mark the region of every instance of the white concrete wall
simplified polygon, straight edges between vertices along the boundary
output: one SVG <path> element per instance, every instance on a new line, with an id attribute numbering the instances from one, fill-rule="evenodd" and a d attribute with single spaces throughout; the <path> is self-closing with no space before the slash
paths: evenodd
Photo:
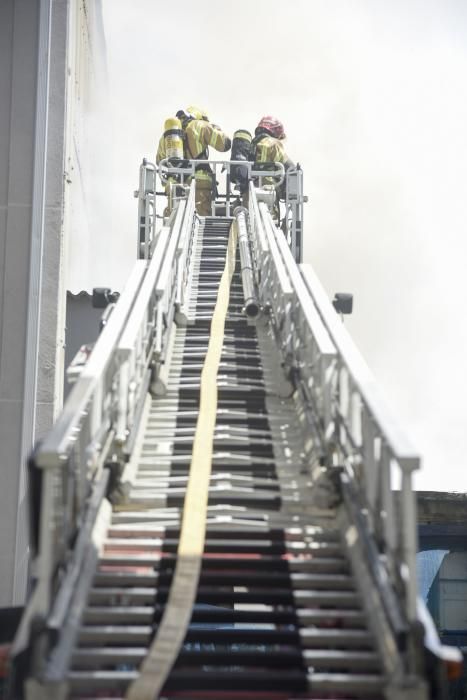
<path id="1" fill-rule="evenodd" d="M 84 290 L 91 293 L 93 286 L 112 286 L 105 278 L 107 265 L 106 248 L 110 239 L 104 233 L 111 229 L 112 213 L 112 190 L 113 166 L 111 148 L 112 121 L 109 99 L 106 64 L 106 50 L 100 0 L 83 3 L 75 0 L 71 5 L 69 44 L 69 62 L 70 82 L 66 169 L 67 179 L 67 210 L 66 229 L 67 251 L 66 269 L 67 289 L 76 295 Z"/>

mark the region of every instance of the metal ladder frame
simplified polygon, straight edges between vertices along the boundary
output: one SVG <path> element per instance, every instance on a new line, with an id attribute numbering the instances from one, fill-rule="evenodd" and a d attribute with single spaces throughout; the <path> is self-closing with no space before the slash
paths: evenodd
<path id="1" fill-rule="evenodd" d="M 41 475 L 41 510 L 36 524 L 39 529 L 36 585 L 15 641 L 15 654 L 29 646 L 32 620 L 42 619 L 46 635 L 47 621 L 53 619 L 55 627 L 67 612 L 62 598 L 70 598 L 70 592 L 62 592 L 76 577 L 74 542 L 87 518 L 97 491 L 104 497 L 103 476 L 105 466 L 111 463 L 121 466 L 131 452 L 148 386 L 162 393 L 161 370 L 167 360 L 173 323 L 186 299 L 191 254 L 196 228 L 193 180 L 163 228 L 155 234 L 155 192 L 148 192 L 144 183 L 151 180 L 142 176 L 144 192 L 140 194 L 138 250 L 141 255 L 141 236 L 144 231 L 144 260 L 137 261 L 125 288 L 76 383 L 57 422 L 33 455 L 30 467 Z M 261 189 L 254 186 L 253 178 L 265 175 L 251 170 L 248 232 L 259 311 L 271 322 L 286 374 L 296 388 L 313 445 L 319 445 L 327 469 L 341 468 L 362 501 L 363 526 L 374 546 L 379 573 L 385 572 L 390 588 L 401 596 L 410 642 L 405 672 L 411 676 L 418 672 L 412 630 L 418 620 L 415 559 L 416 517 L 412 478 L 421 461 L 386 406 L 367 367 L 331 305 L 311 265 L 297 265 L 283 233 L 276 225 Z M 401 479 L 401 499 L 398 517 L 390 474 L 397 470 Z M 350 525 L 346 537 L 355 537 L 355 526 Z"/>

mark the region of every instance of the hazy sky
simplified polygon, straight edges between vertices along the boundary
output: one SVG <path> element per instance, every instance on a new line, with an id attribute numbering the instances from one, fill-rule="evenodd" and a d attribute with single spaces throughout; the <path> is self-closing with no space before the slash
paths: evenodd
<path id="1" fill-rule="evenodd" d="M 212 119 L 230 133 L 241 127 L 253 130 L 262 114 L 274 114 L 286 123 L 288 154 L 303 165 L 309 202 L 305 214 L 305 260 L 315 267 L 329 293 L 348 290 L 354 293 L 354 313 L 347 325 L 393 408 L 424 459 L 424 468 L 416 483 L 422 489 L 467 490 L 467 442 L 465 398 L 467 394 L 467 327 L 465 322 L 467 242 L 467 3 L 463 0 L 239 0 L 232 2 L 179 0 L 175 3 L 150 0 L 103 0 L 113 123 L 115 188 L 112 242 L 107 261 L 113 287 L 120 285 L 135 258 L 136 202 L 132 197 L 142 156 L 152 158 L 165 118 L 189 103 L 204 105 Z"/>

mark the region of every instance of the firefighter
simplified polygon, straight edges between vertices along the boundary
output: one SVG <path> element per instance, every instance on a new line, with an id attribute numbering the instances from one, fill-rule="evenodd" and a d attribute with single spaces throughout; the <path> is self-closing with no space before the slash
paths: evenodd
<path id="1" fill-rule="evenodd" d="M 179 110 L 177 116 L 181 121 L 185 134 L 185 158 L 197 160 L 209 160 L 209 145 L 221 152 L 227 152 L 231 146 L 231 139 L 217 126 L 209 122 L 208 116 L 202 109 L 191 106 L 184 110 Z M 201 216 L 207 216 L 211 214 L 211 204 L 215 194 L 216 184 L 212 170 L 208 165 L 201 165 L 196 168 L 195 178 L 196 182 L 196 193 L 195 197 L 197 213 Z"/>
<path id="2" fill-rule="evenodd" d="M 209 145 L 223 153 L 231 148 L 231 140 L 219 127 L 209 122 L 207 114 L 201 109 L 194 106 L 190 106 L 177 112 L 176 117 L 180 120 L 184 134 L 184 158 L 198 160 L 207 160 L 209 156 Z M 200 216 L 209 216 L 211 212 L 211 205 L 216 185 L 213 172 L 208 165 L 202 164 L 196 168 L 195 176 L 196 184 L 195 202 L 197 211 Z M 166 155 L 166 151 L 164 137 L 161 137 L 157 154 L 156 160 L 158 164 Z"/>
<path id="3" fill-rule="evenodd" d="M 294 165 L 293 161 L 289 158 L 285 150 L 283 143 L 286 137 L 284 127 L 281 121 L 269 115 L 263 117 L 258 124 L 255 130 L 255 136 L 252 142 L 252 156 L 259 170 L 261 170 L 261 163 L 271 163 L 278 162 L 283 164 L 286 171 Z M 270 186 L 275 186 L 276 195 L 276 199 L 273 210 L 273 217 L 280 222 L 280 200 L 285 199 L 286 193 L 286 188 L 285 181 L 278 187 L 275 178 L 263 178 L 263 185 Z M 282 223 L 285 232 L 286 224 L 285 219 Z M 265 165 L 263 169 L 267 170 L 269 166 Z"/>
<path id="4" fill-rule="evenodd" d="M 255 136 L 252 142 L 253 156 L 255 162 L 259 163 L 274 162 L 278 162 L 283 164 L 286 170 L 294 166 L 293 162 L 288 156 L 285 150 L 283 143 L 286 137 L 283 125 L 279 120 L 271 116 L 263 116 L 255 130 Z M 273 179 L 265 179 L 266 184 L 273 184 Z"/>

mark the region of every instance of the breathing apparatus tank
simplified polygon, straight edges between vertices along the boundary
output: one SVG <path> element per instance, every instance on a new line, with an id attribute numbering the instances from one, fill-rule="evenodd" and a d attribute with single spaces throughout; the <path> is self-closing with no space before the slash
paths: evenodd
<path id="1" fill-rule="evenodd" d="M 247 130 L 241 129 L 235 132 L 233 136 L 231 151 L 231 161 L 243 161 L 247 162 L 253 160 L 252 145 L 252 135 Z M 248 168 L 241 165 L 236 165 L 231 167 L 231 181 L 239 186 L 241 192 L 246 191 L 248 184 Z"/>
<path id="2" fill-rule="evenodd" d="M 176 117 L 171 117 L 166 120 L 164 126 L 164 139 L 166 156 L 173 165 L 176 165 L 183 160 L 184 154 L 184 136 L 181 121 Z"/>

